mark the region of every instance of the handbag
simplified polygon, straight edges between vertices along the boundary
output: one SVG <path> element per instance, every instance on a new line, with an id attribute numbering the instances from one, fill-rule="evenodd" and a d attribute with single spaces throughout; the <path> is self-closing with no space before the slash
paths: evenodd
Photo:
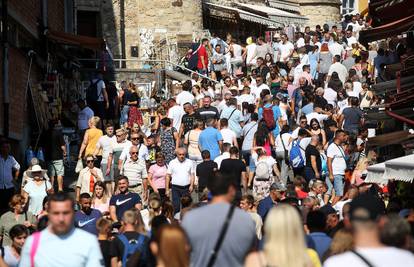
<path id="1" fill-rule="evenodd" d="M 213 266 L 215 262 L 217 257 L 217 253 L 219 250 L 221 246 L 229 226 L 229 224 L 233 215 L 235 209 L 235 205 L 231 205 L 219 235 L 219 238 L 218 238 L 213 250 L 211 252 L 210 257 L 208 262 L 207 267 L 211 267 Z"/>
<path id="2" fill-rule="evenodd" d="M 28 230 L 30 234 L 30 235 L 34 233 L 35 231 L 35 230 L 31 225 L 29 228 L 28 226 Z M 27 211 L 24 212 L 25 220 L 26 221 L 28 221 L 28 218 Z"/>
<path id="3" fill-rule="evenodd" d="M 83 164 L 82 159 L 78 159 L 75 170 L 76 173 L 79 173 L 83 168 Z"/>

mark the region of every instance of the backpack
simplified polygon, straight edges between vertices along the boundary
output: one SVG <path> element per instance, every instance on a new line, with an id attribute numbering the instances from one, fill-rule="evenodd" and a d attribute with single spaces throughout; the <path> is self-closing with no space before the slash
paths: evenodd
<path id="1" fill-rule="evenodd" d="M 98 92 L 98 86 L 97 88 L 98 83 L 102 80 L 98 79 L 97 81 L 93 83 L 91 82 L 90 86 L 87 88 L 86 95 L 86 100 L 88 104 L 89 104 L 97 102 L 99 98 L 102 93 L 102 89 L 99 95 Z"/>
<path id="2" fill-rule="evenodd" d="M 294 141 L 293 141 L 291 150 L 290 151 L 290 163 L 293 168 L 301 168 L 305 166 L 305 162 L 302 155 L 301 151 L 304 148 L 300 147 L 300 141 L 296 140 Z"/>
<path id="3" fill-rule="evenodd" d="M 267 165 L 266 161 L 259 161 L 256 166 L 255 175 L 255 176 L 256 181 L 268 181 L 270 177 L 268 165 Z"/>
<path id="4" fill-rule="evenodd" d="M 273 110 L 273 106 L 272 106 L 268 108 L 263 107 L 263 120 L 264 120 L 267 127 L 270 131 L 274 130 L 276 127 L 276 122 L 274 116 Z"/>
<path id="5" fill-rule="evenodd" d="M 126 236 L 123 234 L 119 234 L 121 235 L 118 235 L 119 240 L 121 241 L 124 247 L 124 251 L 122 259 L 122 267 L 125 267 L 127 263 L 129 257 L 135 253 L 138 252 L 142 251 L 145 238 L 145 236 L 141 234 L 138 234 L 138 239 L 134 239 L 128 240 Z"/>

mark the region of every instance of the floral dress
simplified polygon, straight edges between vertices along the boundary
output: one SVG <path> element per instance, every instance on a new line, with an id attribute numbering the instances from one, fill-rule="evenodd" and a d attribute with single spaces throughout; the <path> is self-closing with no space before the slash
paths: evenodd
<path id="1" fill-rule="evenodd" d="M 161 151 L 164 155 L 165 157 L 165 161 L 167 164 L 172 160 L 175 158 L 175 150 L 176 146 L 175 144 L 174 133 L 178 131 L 173 127 L 170 128 L 165 130 L 161 129 L 160 132 L 161 147 Z"/>

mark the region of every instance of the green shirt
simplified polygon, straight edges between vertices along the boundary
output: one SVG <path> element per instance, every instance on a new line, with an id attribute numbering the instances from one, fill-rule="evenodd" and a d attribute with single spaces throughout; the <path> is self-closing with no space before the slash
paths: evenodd
<path id="1" fill-rule="evenodd" d="M 24 213 L 23 214 L 19 214 L 17 220 L 16 220 L 14 212 L 9 211 L 4 214 L 0 217 L 0 234 L 3 238 L 3 246 L 9 246 L 13 243 L 9 236 L 9 232 L 11 228 L 15 225 L 20 224 L 24 224 L 25 220 L 26 222 L 26 217 Z M 37 221 L 35 216 L 31 213 L 27 211 L 27 220 L 32 224 L 36 224 Z"/>

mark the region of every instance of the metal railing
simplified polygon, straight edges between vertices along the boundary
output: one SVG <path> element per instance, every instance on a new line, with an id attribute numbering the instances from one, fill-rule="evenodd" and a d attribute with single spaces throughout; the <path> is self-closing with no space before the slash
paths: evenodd
<path id="1" fill-rule="evenodd" d="M 177 64 L 167 60 L 149 59 L 121 59 L 117 58 L 110 61 L 105 61 L 101 59 L 77 59 L 81 63 L 95 63 L 94 65 L 95 69 L 101 69 L 102 67 L 111 68 L 115 70 L 124 70 L 133 69 L 152 70 L 157 69 L 174 70 L 174 68 L 178 68 L 188 73 L 192 74 L 196 74 L 200 77 L 204 78 L 215 83 L 219 82 L 207 76 L 199 73 L 188 68 L 182 65 Z"/>

